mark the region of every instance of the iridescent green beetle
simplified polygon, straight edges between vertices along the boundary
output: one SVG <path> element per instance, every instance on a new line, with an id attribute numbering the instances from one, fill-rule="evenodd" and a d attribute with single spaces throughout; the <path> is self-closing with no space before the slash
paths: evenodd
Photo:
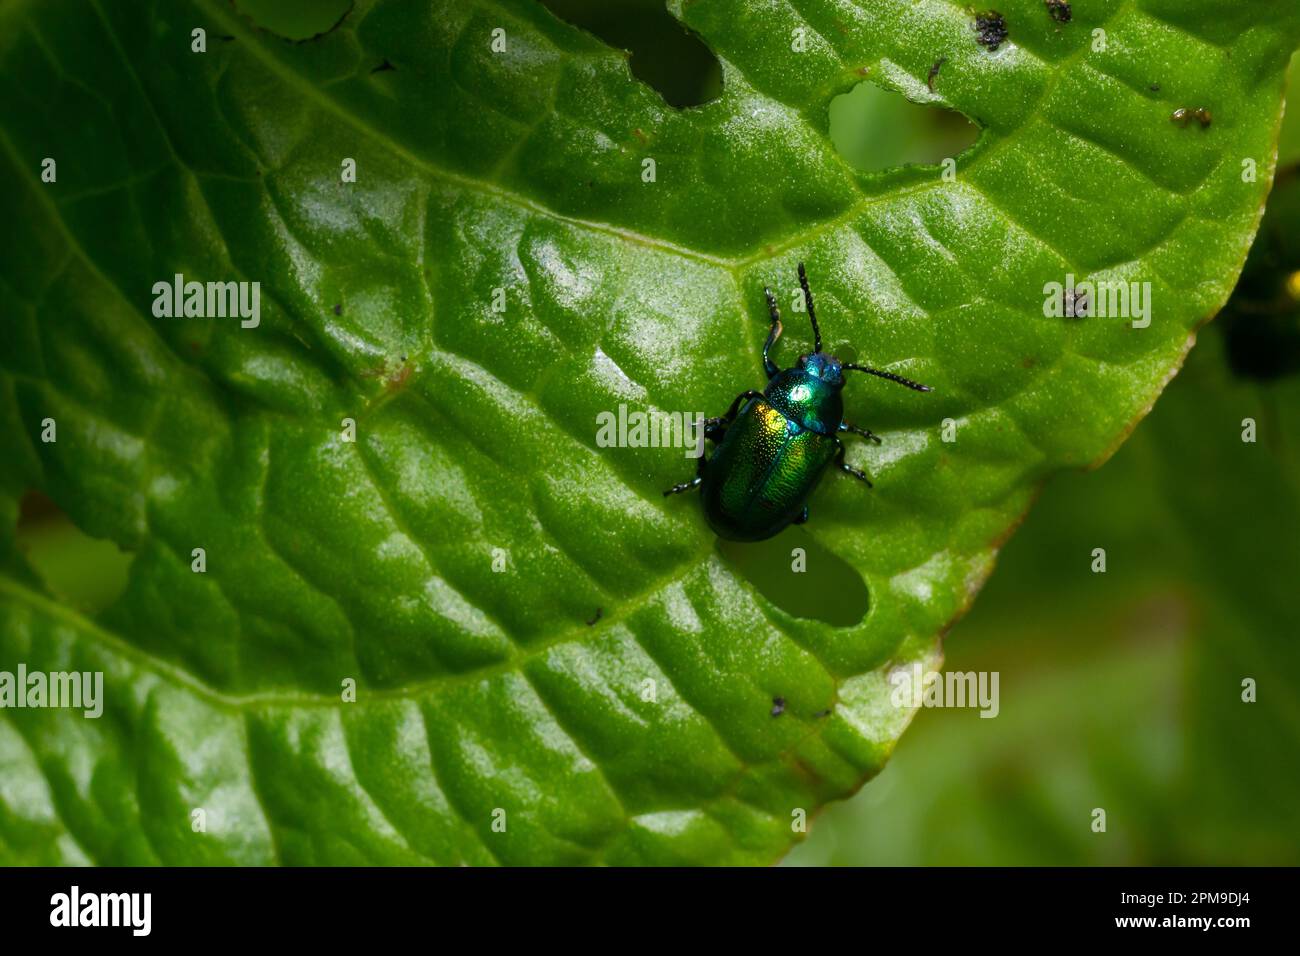
<path id="1" fill-rule="evenodd" d="M 862 371 L 922 392 L 932 391 L 929 387 L 888 372 L 837 360 L 824 352 L 804 264 L 798 264 L 799 277 L 814 336 L 814 353 L 800 356 L 797 367 L 780 371 L 768 355 L 783 330 L 777 305 L 770 289 L 764 289 L 772 324 L 761 355 L 769 380 L 764 392 L 750 390 L 738 395 L 724 416 L 704 420 L 706 438 L 717 443 L 711 455 L 699 457 L 697 476 L 664 492 L 665 496 L 700 487 L 706 519 L 716 535 L 730 540 L 757 541 L 773 536 L 790 524 L 801 524 L 808 519 L 807 499 L 832 461 L 843 471 L 871 486 L 865 474 L 845 463 L 845 447 L 836 433 L 850 432 L 879 443 L 880 439 L 868 430 L 843 422 L 843 370 Z"/>

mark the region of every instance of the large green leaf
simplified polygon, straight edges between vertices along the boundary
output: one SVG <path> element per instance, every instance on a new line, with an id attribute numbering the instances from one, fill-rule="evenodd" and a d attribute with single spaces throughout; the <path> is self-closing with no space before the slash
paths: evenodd
<path id="1" fill-rule="evenodd" d="M 1284 70 L 1300 18 L 1291 0 L 1232 5 L 1211 0 L 1077 1 L 1071 24 L 1056 24 L 1038 0 L 1002 4 L 1012 38 L 994 52 L 976 43 L 969 12 L 953 2 L 703 0 L 672 5 L 723 61 L 724 93 L 703 108 L 678 112 L 630 76 L 624 58 L 531 1 L 357 3 L 330 32 L 296 44 L 259 29 L 227 3 L 12 3 L 0 10 L 0 167 L 4 173 L 3 300 L 4 548 L 25 489 L 41 488 L 83 529 L 134 554 L 125 593 L 95 617 L 59 602 L 12 552 L 0 560 L 0 667 L 104 670 L 108 702 L 99 721 L 60 711 L 6 710 L 0 723 L 0 856 L 49 862 L 746 862 L 774 860 L 796 837 L 791 817 L 849 793 L 880 768 L 911 713 L 889 705 L 888 669 L 938 657 L 938 637 L 969 603 L 1044 476 L 1105 457 L 1144 413 L 1187 351 L 1193 330 L 1222 305 L 1243 262 L 1272 173 Z M 596 448 L 594 416 L 619 405 L 719 413 L 735 393 L 759 384 L 765 283 L 791 308 L 796 262 L 807 261 L 829 346 L 935 385 L 930 397 L 859 379 L 848 393 L 848 415 L 886 440 L 851 452 L 878 487 L 827 479 L 783 549 L 814 540 L 862 574 L 871 606 L 859 624 L 839 628 L 777 608 L 716 547 L 693 502 L 658 495 L 691 471 L 680 450 Z M 985 131 L 948 180 L 933 166 L 861 175 L 838 156 L 827 133 L 829 101 L 865 77 L 972 117 Z M 1153 283 L 1152 324 L 1044 318 L 1043 286 L 1069 274 Z M 261 281 L 262 323 L 153 317 L 151 287 L 179 271 L 191 279 Z M 1211 109 L 1210 128 L 1169 122 L 1177 107 Z M 57 182 L 40 181 L 42 158 L 57 159 Z M 193 28 L 207 29 L 207 52 L 190 52 Z M 44 418 L 57 420 L 58 442 L 39 440 Z M 357 182 L 339 181 L 344 158 L 356 160 Z M 196 547 L 206 549 L 207 573 L 190 571 Z M 339 699 L 347 678 L 360 685 L 355 704 Z M 342 419 L 356 419 L 356 443 L 342 441 Z"/>

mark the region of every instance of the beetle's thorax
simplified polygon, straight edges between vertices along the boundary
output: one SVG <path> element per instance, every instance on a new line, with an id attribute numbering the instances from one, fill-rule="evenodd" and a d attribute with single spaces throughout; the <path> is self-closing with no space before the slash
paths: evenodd
<path id="1" fill-rule="evenodd" d="M 770 404 L 796 425 L 823 434 L 832 434 L 836 432 L 843 418 L 843 402 L 841 393 L 843 380 L 839 361 L 823 353 L 801 357 L 797 367 L 781 371 L 769 381 L 764 393 Z"/>

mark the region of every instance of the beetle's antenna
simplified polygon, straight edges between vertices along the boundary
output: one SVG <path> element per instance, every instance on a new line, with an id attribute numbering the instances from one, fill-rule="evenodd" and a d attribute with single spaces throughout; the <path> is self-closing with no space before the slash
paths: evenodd
<path id="1" fill-rule="evenodd" d="M 802 291 L 814 334 L 814 353 L 820 353 L 822 349 L 820 330 L 816 319 L 812 295 L 809 286 L 804 265 L 801 261 L 798 265 L 798 272 Z"/>
<path id="2" fill-rule="evenodd" d="M 860 371 L 883 378 L 917 391 L 926 392 L 934 391 L 931 387 L 913 381 L 889 372 L 849 363 L 843 363 L 840 367 L 844 370 L 851 370 Z"/>
<path id="3" fill-rule="evenodd" d="M 765 371 L 770 380 L 780 372 L 778 368 L 769 357 L 770 350 L 782 333 L 782 325 L 776 301 L 769 288 L 765 287 L 764 292 L 767 301 L 771 322 L 769 333 L 762 352 L 762 357 Z"/>

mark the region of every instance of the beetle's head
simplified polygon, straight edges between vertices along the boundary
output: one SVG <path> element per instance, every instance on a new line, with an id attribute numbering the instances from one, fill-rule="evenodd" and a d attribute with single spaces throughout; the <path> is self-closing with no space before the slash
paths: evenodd
<path id="1" fill-rule="evenodd" d="M 841 387 L 844 382 L 841 362 L 833 356 L 823 352 L 817 352 L 812 354 L 799 356 L 798 366 L 809 374 L 833 387 Z"/>

